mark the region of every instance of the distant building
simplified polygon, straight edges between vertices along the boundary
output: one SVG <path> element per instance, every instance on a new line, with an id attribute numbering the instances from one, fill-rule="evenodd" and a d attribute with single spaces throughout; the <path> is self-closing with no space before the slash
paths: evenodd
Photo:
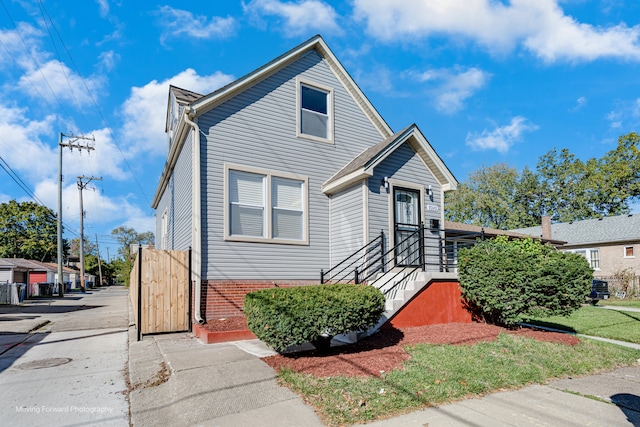
<path id="1" fill-rule="evenodd" d="M 511 231 L 528 235 L 563 241 L 567 244 L 557 246 L 559 249 L 580 254 L 587 259 L 594 270 L 594 277 L 611 276 L 615 273 L 625 269 L 631 269 L 635 275 L 640 275 L 640 258 L 638 258 L 640 249 L 640 214 L 628 214 L 566 223 L 544 224 L 540 226 L 511 230 Z M 543 232 L 544 227 L 548 229 Z"/>

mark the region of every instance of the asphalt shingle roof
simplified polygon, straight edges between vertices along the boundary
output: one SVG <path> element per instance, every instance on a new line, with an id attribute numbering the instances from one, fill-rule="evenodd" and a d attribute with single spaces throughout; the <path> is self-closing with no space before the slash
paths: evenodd
<path id="1" fill-rule="evenodd" d="M 567 223 L 556 223 L 551 225 L 552 231 L 552 239 L 566 241 L 568 246 L 636 241 L 640 241 L 640 214 L 631 214 L 578 221 Z M 538 237 L 542 236 L 542 226 L 536 226 L 527 228 L 510 230 L 514 232 L 527 234 Z"/>

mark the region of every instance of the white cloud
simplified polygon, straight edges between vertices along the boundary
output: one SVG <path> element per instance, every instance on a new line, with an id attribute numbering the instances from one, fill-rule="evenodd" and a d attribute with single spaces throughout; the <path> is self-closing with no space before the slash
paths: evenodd
<path id="1" fill-rule="evenodd" d="M 341 33 L 341 29 L 337 23 L 337 14 L 333 7 L 322 1 L 318 0 L 302 0 L 294 2 L 283 2 L 276 0 L 253 0 L 244 6 L 246 12 L 256 16 L 265 15 L 271 15 L 279 17 L 284 21 L 284 33 L 290 37 L 294 37 L 314 32 L 331 33 Z"/>
<path id="2" fill-rule="evenodd" d="M 45 63 L 40 69 L 36 69 L 22 76 L 16 86 L 20 89 L 36 99 L 42 97 L 49 103 L 61 102 L 65 101 L 75 103 L 77 107 L 90 104 L 92 100 L 90 93 L 95 94 L 103 92 L 106 82 L 104 78 L 99 76 L 84 78 L 73 72 L 64 64 L 56 60 L 52 60 Z M 90 94 L 86 89 L 85 86 L 89 88 Z"/>
<path id="3" fill-rule="evenodd" d="M 507 152 L 511 146 L 521 139 L 523 133 L 533 131 L 539 128 L 537 125 L 531 123 L 525 118 L 521 116 L 517 116 L 512 119 L 510 124 L 496 128 L 490 131 L 486 129 L 479 134 L 475 133 L 469 133 L 466 138 L 466 145 L 470 147 L 474 150 L 487 150 L 494 149 L 503 154 Z"/>
<path id="4" fill-rule="evenodd" d="M 85 228 L 85 234 L 92 234 L 87 230 L 91 227 L 111 226 L 113 224 L 125 224 L 141 231 L 155 231 L 155 220 L 153 214 L 144 211 L 129 201 L 127 196 L 120 196 L 113 198 L 104 195 L 100 190 L 104 187 L 98 182 L 92 183 L 83 192 L 83 209 L 86 213 L 84 221 Z M 64 184 L 62 191 L 63 206 L 62 213 L 63 222 L 75 232 L 79 232 L 79 220 L 80 216 L 79 203 L 80 195 L 75 178 Z M 38 182 L 35 188 L 36 195 L 47 206 L 57 212 L 57 197 L 58 191 L 57 182 L 50 180 Z"/>
<path id="5" fill-rule="evenodd" d="M 232 17 L 211 17 L 210 19 L 205 16 L 196 16 L 192 12 L 173 8 L 165 5 L 158 9 L 157 14 L 160 18 L 160 24 L 165 30 L 161 37 L 161 42 L 165 43 L 167 39 L 184 35 L 199 39 L 224 38 L 232 36 L 235 32 L 236 20 Z"/>
<path id="6" fill-rule="evenodd" d="M 586 97 L 582 96 L 576 100 L 576 102 L 575 106 L 572 107 L 568 110 L 572 112 L 578 111 L 588 104 L 588 101 Z"/>
<path id="7" fill-rule="evenodd" d="M 109 0 L 96 0 L 97 3 L 99 7 L 99 12 L 100 16 L 104 18 L 105 17 L 109 14 L 110 8 L 108 1 Z"/>
<path id="8" fill-rule="evenodd" d="M 623 24 L 601 27 L 579 22 L 573 18 L 564 14 L 557 0 L 512 0 L 507 4 L 498 1 L 486 0 L 407 0 L 400 2 L 393 0 L 354 0 L 354 12 L 356 19 L 366 21 L 367 31 L 376 38 L 388 41 L 399 39 L 412 39 L 439 35 L 456 36 L 474 41 L 492 52 L 505 52 L 521 45 L 547 62 L 562 60 L 577 61 L 590 61 L 604 57 L 640 60 L 640 26 L 628 27 Z"/>
<path id="9" fill-rule="evenodd" d="M 200 76 L 192 69 L 188 69 L 178 74 L 161 82 L 154 80 L 142 87 L 133 87 L 130 96 L 123 104 L 122 113 L 125 120 L 122 140 L 126 140 L 131 148 L 127 151 L 127 157 L 131 157 L 137 153 L 145 152 L 151 155 L 166 154 L 167 147 L 165 129 L 166 108 L 170 84 L 203 94 L 207 94 L 233 80 L 232 76 L 219 72 L 206 76 Z"/>
<path id="10" fill-rule="evenodd" d="M 432 91 L 435 96 L 436 108 L 440 111 L 449 114 L 459 111 L 464 108 L 464 101 L 471 97 L 475 92 L 484 87 L 491 76 L 490 74 L 477 68 L 470 68 L 464 71 L 447 69 L 439 69 L 429 70 L 417 75 L 417 79 L 422 82 L 430 82 L 438 86 Z"/>
<path id="11" fill-rule="evenodd" d="M 49 139 L 55 134 L 53 127 L 55 116 L 51 115 L 41 120 L 30 120 L 26 117 L 27 109 L 8 107 L 0 104 L 0 145 L 0 153 L 7 163 L 17 172 L 26 179 L 31 181 L 43 175 L 54 176 L 57 164 L 55 155 L 56 151 L 42 141 Z M 38 167 L 33 167 L 36 160 Z"/>
<path id="12" fill-rule="evenodd" d="M 103 70 L 107 71 L 111 71 L 115 67 L 116 63 L 120 60 L 120 55 L 116 53 L 112 50 L 103 52 L 99 55 L 98 59 L 100 60 L 100 66 Z"/>
<path id="13" fill-rule="evenodd" d="M 609 122 L 609 127 L 617 131 L 621 130 L 622 128 L 629 129 L 625 132 L 630 132 L 640 127 L 640 98 L 630 101 L 620 101 L 616 102 L 615 109 L 609 112 L 606 116 L 606 118 Z"/>

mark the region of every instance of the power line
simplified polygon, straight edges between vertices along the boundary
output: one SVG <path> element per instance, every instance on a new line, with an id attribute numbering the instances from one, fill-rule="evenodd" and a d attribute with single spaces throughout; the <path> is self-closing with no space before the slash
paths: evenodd
<path id="1" fill-rule="evenodd" d="M 72 97 L 78 112 L 79 112 L 86 126 L 88 127 L 88 122 L 83 112 L 79 102 L 75 95 L 73 88 L 69 80 L 65 67 L 63 66 L 64 62 L 63 62 L 52 34 L 48 25 L 47 24 L 47 20 L 43 9 L 44 7 L 41 0 L 38 0 L 39 9 L 43 18 L 43 22 L 48 34 L 50 39 L 57 58 L 58 58 L 60 64 L 60 68 L 65 78 L 70 93 Z"/>
<path id="2" fill-rule="evenodd" d="M 19 187 L 35 202 L 40 205 L 48 209 L 45 203 L 35 195 L 35 194 L 30 188 L 2 157 L 0 155 L 0 166 Z M 68 231 L 75 235 L 78 235 L 78 233 L 65 223 L 63 221 L 64 228 Z M 51 219 L 56 219 L 55 215 L 51 214 Z"/>
<path id="3" fill-rule="evenodd" d="M 98 112 L 101 119 L 105 125 L 107 130 L 110 135 L 124 162 L 145 199 L 149 205 L 152 205 L 144 190 L 137 178 L 129 162 L 121 148 L 116 137 L 112 131 L 111 128 L 95 98 L 93 95 L 72 56 L 70 52 L 67 48 L 51 17 L 43 3 L 39 0 L 40 4 L 51 24 L 71 62 L 76 72 L 80 78 L 94 106 Z"/>
<path id="4" fill-rule="evenodd" d="M 49 89 L 60 108 L 64 111 L 65 115 L 70 116 L 58 98 L 55 92 L 43 72 L 43 68 L 36 59 L 27 45 L 25 40 L 22 35 L 22 34 L 5 5 L 3 0 L 0 0 L 0 4 L 1 4 L 6 14 L 11 22 L 23 45 L 28 55 L 36 66 L 46 85 Z M 23 69 L 27 76 L 29 70 Z M 43 95 L 38 91 L 39 96 Z"/>

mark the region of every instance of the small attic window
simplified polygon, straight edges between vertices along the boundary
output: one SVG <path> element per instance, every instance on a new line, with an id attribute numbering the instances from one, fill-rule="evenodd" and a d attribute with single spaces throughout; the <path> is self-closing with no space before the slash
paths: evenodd
<path id="1" fill-rule="evenodd" d="M 333 93 L 332 89 L 302 81 L 298 81 L 298 136 L 325 141 L 332 141 L 333 137 L 333 101 Z"/>

